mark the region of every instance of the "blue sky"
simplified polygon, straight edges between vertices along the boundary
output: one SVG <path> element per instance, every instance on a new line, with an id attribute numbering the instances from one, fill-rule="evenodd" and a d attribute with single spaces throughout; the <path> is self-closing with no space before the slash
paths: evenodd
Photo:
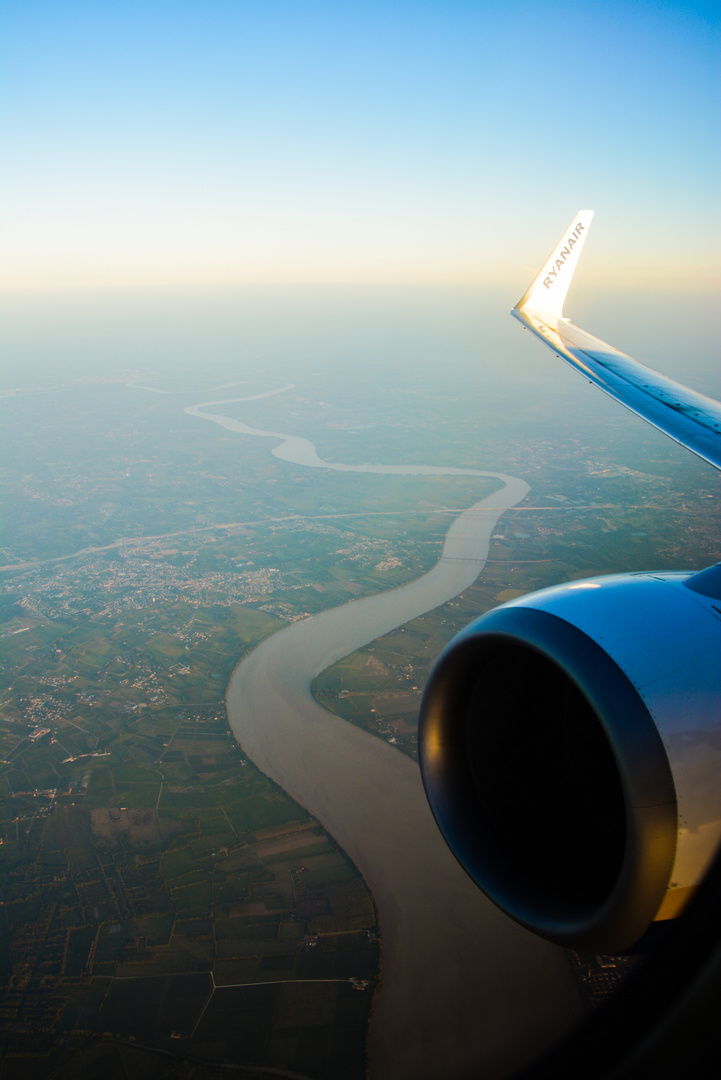
<path id="1" fill-rule="evenodd" d="M 535 270 L 577 208 L 597 210 L 586 270 L 601 284 L 708 289 L 719 282 L 719 5 L 683 3 L 398 2 L 345 4 L 249 0 L 245 2 L 6 0 L 2 29 L 3 166 L 0 193 L 4 288 L 232 284 L 248 282 L 411 282 L 485 284 L 522 278 Z"/>

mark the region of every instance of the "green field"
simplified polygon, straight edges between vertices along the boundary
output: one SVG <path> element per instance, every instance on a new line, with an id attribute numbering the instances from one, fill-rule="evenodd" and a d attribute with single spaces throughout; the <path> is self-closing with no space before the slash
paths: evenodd
<path id="1" fill-rule="evenodd" d="M 362 977 L 373 983 L 379 960 L 373 900 L 356 870 L 316 821 L 250 764 L 229 734 L 222 694 L 232 668 L 243 653 L 281 624 L 277 616 L 242 605 L 207 610 L 182 601 L 113 619 L 102 616 L 33 629 L 11 640 L 5 663 L 15 670 L 2 715 L 6 760 L 0 797 L 2 919 L 12 933 L 0 958 L 5 982 L 4 1043 L 0 1077 L 14 1077 L 15 1062 L 42 1078 L 69 1061 L 95 1061 L 91 1047 L 142 1042 L 194 1060 L 280 1066 L 319 1077 L 353 1076 L 363 1076 L 365 1029 L 373 990 L 353 991 L 346 980 Z M 37 699 L 45 702 L 36 724 L 49 726 L 49 733 L 33 742 L 23 717 Z M 242 998 L 246 1014 L 228 1019 L 240 1000 L 238 984 L 280 981 L 269 996 L 251 986 Z M 318 934 L 316 969 L 302 942 L 307 934 Z M 180 635 L 154 631 L 162 623 L 179 626 Z M 48 677 L 47 655 L 52 655 L 50 692 L 37 680 Z M 90 1064 L 88 1076 L 104 1077 L 105 1065 Z M 300 992 L 292 1001 L 280 991 L 296 985 Z M 294 1035 L 299 1017 L 309 1030 Z M 316 987 L 311 978 L 335 979 Z M 211 972 L 221 988 L 212 993 Z"/>

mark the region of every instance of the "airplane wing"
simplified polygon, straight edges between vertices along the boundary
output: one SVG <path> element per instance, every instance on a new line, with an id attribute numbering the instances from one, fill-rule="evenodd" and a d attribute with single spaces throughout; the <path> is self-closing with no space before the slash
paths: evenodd
<path id="1" fill-rule="evenodd" d="M 577 213 L 556 247 L 527 291 L 511 313 L 559 356 L 613 398 L 716 468 L 721 469 L 721 404 L 661 375 L 576 326 L 563 316 L 564 301 L 593 216 L 593 211 L 583 210 Z"/>
<path id="2" fill-rule="evenodd" d="M 438 659 L 426 683 L 419 719 L 419 762 L 429 804 L 447 844 L 472 879 L 502 911 L 533 932 L 568 949 L 599 954 L 649 950 L 644 962 L 612 1000 L 543 1057 L 523 1070 L 523 1080 L 550 1080 L 580 1074 L 590 1060 L 598 1066 L 594 1075 L 629 1080 L 642 1074 L 671 1079 L 692 1058 L 692 1075 L 719 1074 L 718 1002 L 721 985 L 721 806 L 719 734 L 721 730 L 721 563 L 697 572 L 635 572 L 577 580 L 521 596 L 481 615 L 452 640 Z M 593 213 L 580 211 L 512 314 L 562 358 L 608 394 L 708 462 L 721 469 L 721 404 L 668 380 L 570 323 L 562 314 L 565 298 Z M 662 923 L 684 913 L 672 932 Z"/>

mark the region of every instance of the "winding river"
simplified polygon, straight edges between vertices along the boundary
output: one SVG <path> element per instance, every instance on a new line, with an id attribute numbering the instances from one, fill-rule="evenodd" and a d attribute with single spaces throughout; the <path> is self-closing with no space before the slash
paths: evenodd
<path id="1" fill-rule="evenodd" d="M 459 515 L 449 527 L 440 559 L 430 571 L 405 586 L 351 602 L 289 625 L 263 642 L 234 671 L 225 695 L 232 732 L 255 763 L 323 823 L 358 866 L 376 899 L 382 938 L 382 985 L 374 1004 L 368 1039 L 370 1080 L 430 1080 L 502 1076 L 553 1042 L 581 1016 L 581 1000 L 563 951 L 539 940 L 506 918 L 471 884 L 442 841 L 425 800 L 417 764 L 391 746 L 324 710 L 310 695 L 311 680 L 327 666 L 365 644 L 457 595 L 475 580 L 486 562 L 490 537 L 502 512 L 520 502 L 530 489 L 522 480 L 501 474 L 458 468 L 392 465 L 347 465 L 323 461 L 309 439 L 254 428 L 212 409 L 285 391 L 289 385 L 248 398 L 226 398 L 188 406 L 184 412 L 240 435 L 273 439 L 272 454 L 293 465 L 350 472 L 491 477 L 503 486 Z"/>

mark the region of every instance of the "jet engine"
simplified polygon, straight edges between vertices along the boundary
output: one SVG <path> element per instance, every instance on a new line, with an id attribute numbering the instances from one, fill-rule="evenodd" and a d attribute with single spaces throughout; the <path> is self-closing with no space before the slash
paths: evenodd
<path id="1" fill-rule="evenodd" d="M 721 835 L 721 564 L 695 574 L 661 573 L 624 574 L 573 582 L 531 594 L 492 610 L 468 626 L 446 648 L 433 669 L 422 701 L 419 735 L 422 776 L 432 811 L 449 846 L 474 881 L 504 912 L 529 929 L 558 944 L 582 951 L 617 953 L 634 945 L 654 920 L 678 915 L 712 861 Z"/>

